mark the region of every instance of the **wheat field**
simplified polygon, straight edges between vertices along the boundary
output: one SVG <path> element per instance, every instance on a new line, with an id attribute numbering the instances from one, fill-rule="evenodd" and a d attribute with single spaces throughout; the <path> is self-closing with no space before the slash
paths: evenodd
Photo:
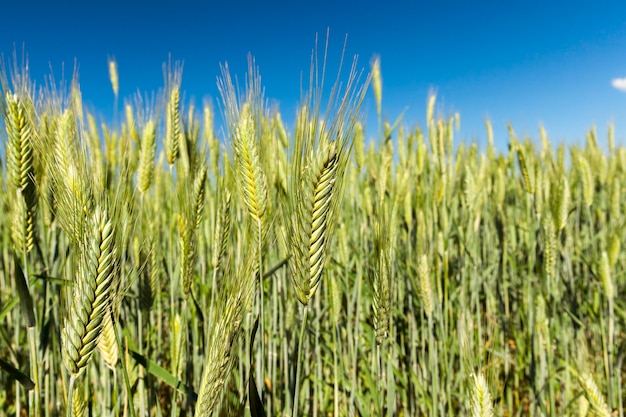
<path id="1" fill-rule="evenodd" d="M 26 69 L 0 63 L 2 135 L 0 250 L 0 415 L 13 416 L 486 416 L 624 416 L 626 339 L 625 258 L 621 249 L 626 223 L 626 148 L 616 145 L 612 126 L 605 135 L 590 127 L 584 145 L 552 143 L 543 127 L 535 137 L 519 137 L 510 125 L 508 138 L 494 138 L 490 120 L 485 121 L 486 148 L 458 139 L 460 115 L 442 113 L 435 95 L 429 96 L 424 127 L 384 120 L 383 77 L 377 58 L 366 70 L 356 60 L 339 72 L 314 59 L 296 119 L 285 124 L 278 109 L 268 107 L 259 70 L 251 59 L 244 92 L 236 88 L 226 65 L 219 78 L 219 106 L 197 106 L 184 98 L 181 66 L 167 66 L 166 83 L 151 102 L 139 96 L 123 98 L 113 123 L 91 112 L 83 103 L 77 77 L 68 88 L 35 85 Z M 368 94 L 375 98 L 378 126 L 364 127 L 362 103 Z M 111 87 L 118 103 L 119 78 L 116 61 L 109 61 Z M 508 142 L 508 151 L 498 152 L 495 141 Z M 221 111 L 225 126 L 216 126 Z"/>

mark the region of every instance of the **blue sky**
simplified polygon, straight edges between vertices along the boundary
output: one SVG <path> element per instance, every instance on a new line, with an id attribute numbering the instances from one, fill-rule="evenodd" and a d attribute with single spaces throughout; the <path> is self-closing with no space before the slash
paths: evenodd
<path id="1" fill-rule="evenodd" d="M 375 53 L 382 58 L 384 116 L 393 120 L 404 110 L 406 124 L 423 123 L 428 91 L 437 91 L 439 108 L 447 113 L 458 111 L 461 115 L 460 140 L 485 142 L 484 117 L 490 117 L 500 149 L 507 147 L 506 123 L 510 121 L 518 134 L 538 138 L 538 123 L 543 123 L 554 142 L 583 143 L 586 131 L 595 123 L 603 143 L 609 122 L 615 121 L 617 141 L 626 145 L 626 93 L 611 86 L 613 80 L 626 77 L 626 2 L 550 1 L 456 1 L 403 2 L 391 1 L 238 1 L 206 2 L 187 0 L 172 2 L 107 1 L 95 2 L 58 0 L 53 2 L 25 1 L 3 2 L 0 29 L 0 51 L 7 60 L 16 48 L 19 58 L 24 47 L 33 77 L 40 84 L 52 69 L 56 79 L 71 77 L 73 66 L 77 62 L 84 102 L 104 117 L 111 117 L 113 101 L 108 75 L 107 58 L 116 57 L 120 71 L 120 97 L 131 97 L 134 93 L 155 91 L 163 85 L 163 65 L 170 57 L 184 62 L 183 90 L 199 104 L 205 99 L 218 100 L 216 78 L 220 73 L 220 63 L 228 62 L 232 73 L 242 79 L 246 70 L 248 52 L 256 58 L 268 98 L 279 104 L 284 120 L 291 122 L 300 96 L 300 75 L 307 74 L 316 32 L 323 39 L 330 29 L 330 70 L 335 69 L 347 33 L 347 56 L 358 54 L 360 64 L 367 69 Z M 375 132 L 373 99 L 370 95 L 364 109 L 371 132 Z"/>

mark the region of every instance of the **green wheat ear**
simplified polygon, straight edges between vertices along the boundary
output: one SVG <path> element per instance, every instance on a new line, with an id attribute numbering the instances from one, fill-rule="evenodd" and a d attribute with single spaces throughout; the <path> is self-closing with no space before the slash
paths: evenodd
<path id="1" fill-rule="evenodd" d="M 529 194 L 534 194 L 534 184 L 531 177 L 530 172 L 530 168 L 526 159 L 524 150 L 522 145 L 517 145 L 517 155 L 521 173 L 522 173 L 524 190 Z"/>
<path id="2" fill-rule="evenodd" d="M 33 133 L 32 123 L 29 119 L 26 107 L 16 94 L 6 93 L 6 107 L 5 128 L 7 132 L 8 142 L 6 151 L 7 155 L 7 168 L 14 186 L 22 192 L 26 192 L 33 180 L 34 170 L 34 152 L 32 139 Z"/>
<path id="3" fill-rule="evenodd" d="M 482 372 L 481 373 L 472 375 L 471 416 L 474 417 L 494 417 L 493 404 L 486 378 Z"/>
<path id="4" fill-rule="evenodd" d="M 550 202 L 552 214 L 556 228 L 559 231 L 565 228 L 569 212 L 570 198 L 570 193 L 569 182 L 566 174 L 562 173 L 558 178 L 556 178 L 551 187 L 551 202 Z"/>
<path id="5" fill-rule="evenodd" d="M 114 276 L 117 253 L 115 246 L 114 229 L 106 211 L 97 206 L 93 216 L 89 219 L 87 235 L 83 243 L 84 252 L 79 261 L 77 277 L 73 285 L 72 297 L 69 301 L 69 308 L 61 334 L 63 359 L 66 368 L 75 379 L 84 371 L 99 340 L 102 331 L 104 315 L 110 312 L 112 284 Z"/>
<path id="6" fill-rule="evenodd" d="M 236 173 L 241 185 L 241 189 L 248 212 L 254 221 L 263 225 L 267 204 L 267 181 L 264 173 L 261 167 L 255 124 L 250 103 L 245 103 L 241 110 L 240 118 L 235 130 L 233 137 L 233 146 L 235 155 Z"/>
<path id="7" fill-rule="evenodd" d="M 17 191 L 10 206 L 11 216 L 11 234 L 14 246 L 20 252 L 29 253 L 35 245 L 35 229 L 37 206 L 37 192 L 35 184 L 35 170 L 33 138 L 34 134 L 32 124 L 26 107 L 22 100 L 15 94 L 6 93 L 5 126 L 8 139 L 6 147 L 7 169 L 13 185 Z"/>
<path id="8" fill-rule="evenodd" d="M 183 134 L 181 114 L 181 93 L 180 89 L 182 74 L 182 65 L 176 64 L 173 70 L 170 64 L 167 69 L 167 82 L 168 84 L 165 101 L 165 130 L 164 145 L 167 162 L 171 166 L 178 160 L 180 153 L 181 141 L 184 140 Z"/>
<path id="9" fill-rule="evenodd" d="M 423 254 L 418 260 L 418 264 L 419 294 L 423 307 L 425 313 L 427 317 L 431 317 L 434 309 L 434 298 L 429 269 L 428 258 L 426 254 Z"/>
<path id="10" fill-rule="evenodd" d="M 388 238 L 383 237 L 384 232 L 380 229 L 386 225 L 376 224 L 375 239 L 375 263 L 372 268 L 374 296 L 372 302 L 372 307 L 374 315 L 374 325 L 376 342 L 379 346 L 388 337 L 390 324 L 391 312 L 391 290 L 390 286 L 391 266 L 391 246 Z"/>
<path id="11" fill-rule="evenodd" d="M 182 213 L 178 215 L 178 221 L 179 231 L 181 278 L 184 296 L 187 296 L 191 292 L 193 280 L 193 271 L 197 254 L 197 233 L 202 217 L 204 206 L 205 188 L 207 177 L 207 167 L 203 163 L 194 174 L 194 178 L 185 178 L 188 183 L 183 189 L 181 199 Z"/>
<path id="12" fill-rule="evenodd" d="M 596 384 L 591 374 L 587 372 L 580 374 L 572 367 L 570 365 L 570 370 L 575 376 L 591 408 L 592 415 L 599 417 L 611 417 L 611 412 L 600 390 Z"/>
<path id="13" fill-rule="evenodd" d="M 315 292 L 319 284 L 328 251 L 331 225 L 331 211 L 335 190 L 339 160 L 335 143 L 331 141 L 326 148 L 321 150 L 320 157 L 314 163 L 314 168 L 305 172 L 300 197 L 297 203 L 298 210 L 294 220 L 292 235 L 292 248 L 296 253 L 292 264 L 296 270 L 294 275 L 294 283 L 297 297 L 302 304 L 306 305 Z"/>
<path id="14" fill-rule="evenodd" d="M 149 189 L 153 182 L 154 172 L 154 161 L 156 150 L 156 125 L 153 120 L 149 120 L 145 125 L 141 145 L 138 173 L 138 187 L 141 193 L 145 193 Z"/>

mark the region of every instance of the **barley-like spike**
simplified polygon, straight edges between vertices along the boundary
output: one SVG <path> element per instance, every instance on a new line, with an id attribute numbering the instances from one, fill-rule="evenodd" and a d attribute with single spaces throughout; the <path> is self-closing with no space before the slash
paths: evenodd
<path id="1" fill-rule="evenodd" d="M 83 372 L 100 337 L 104 315 L 109 311 L 111 300 L 111 286 L 114 276 L 117 251 L 115 247 L 114 229 L 107 213 L 98 206 L 88 224 L 88 234 L 84 242 L 84 254 L 79 258 L 78 275 L 75 281 L 69 306 L 62 331 L 62 346 L 63 360 L 67 370 L 76 378 Z"/>
<path id="2" fill-rule="evenodd" d="M 110 306 L 103 316 L 102 327 L 102 332 L 97 345 L 98 350 L 106 366 L 111 370 L 115 370 L 119 357 L 119 351 L 115 331 L 112 308 Z"/>
<path id="3" fill-rule="evenodd" d="M 258 144 L 256 138 L 255 124 L 250 103 L 246 103 L 242 108 L 239 121 L 233 136 L 233 144 L 235 156 L 236 171 L 244 199 L 248 212 L 255 222 L 263 224 L 264 217 L 267 203 L 267 183 L 265 175 L 262 170 L 259 155 Z"/>
<path id="4" fill-rule="evenodd" d="M 138 173 L 138 187 L 141 193 L 145 193 L 149 189 L 152 184 L 154 175 L 154 161 L 156 149 L 156 126 L 153 120 L 151 120 L 146 123 L 143 134 L 140 153 Z"/>
<path id="5" fill-rule="evenodd" d="M 372 85 L 376 102 L 376 108 L 378 117 L 380 118 L 382 113 L 382 79 L 380 67 L 380 58 L 376 57 L 373 62 L 372 67 Z"/>
<path id="6" fill-rule="evenodd" d="M 529 194 L 534 194 L 534 185 L 531 179 L 529 171 L 529 167 L 525 157 L 524 152 L 522 145 L 518 145 L 517 152 L 518 160 L 523 179 L 524 190 Z"/>
<path id="7" fill-rule="evenodd" d="M 193 273 L 193 262 L 195 255 L 195 251 L 193 237 L 194 226 L 187 217 L 179 214 L 178 216 L 179 237 L 180 249 L 180 271 L 183 290 L 184 295 L 186 296 L 191 292 Z"/>
<path id="8" fill-rule="evenodd" d="M 432 288 L 427 255 L 423 254 L 418 261 L 419 295 L 421 299 L 424 311 L 428 317 L 431 317 L 433 311 L 434 301 L 434 296 Z"/>
<path id="9" fill-rule="evenodd" d="M 15 249 L 19 253 L 23 252 L 28 253 L 34 248 L 35 239 L 36 205 L 27 202 L 22 194 L 18 190 L 11 206 L 11 235 Z"/>
<path id="10" fill-rule="evenodd" d="M 147 312 L 151 309 L 159 289 L 160 283 L 160 269 L 154 241 L 151 241 L 148 245 L 149 251 L 147 255 L 142 252 L 141 257 L 142 272 L 139 281 L 139 295 L 140 307 L 142 311 Z"/>
<path id="11" fill-rule="evenodd" d="M 588 417 L 588 415 L 590 404 L 586 397 L 587 396 L 582 395 L 578 397 L 578 416 L 581 417 Z"/>
<path id="12" fill-rule="evenodd" d="M 160 291 L 161 282 L 161 265 L 159 261 L 160 260 L 156 252 L 156 245 L 153 243 L 150 250 L 149 257 L 149 267 L 150 289 L 152 296 L 152 302 L 157 297 Z"/>
<path id="13" fill-rule="evenodd" d="M 493 417 L 494 413 L 493 408 L 493 403 L 487 382 L 484 374 L 482 372 L 473 375 L 472 382 L 471 411 L 471 417 Z"/>
<path id="14" fill-rule="evenodd" d="M 597 417 L 611 417 L 611 412 L 605 401 L 603 396 L 591 375 L 587 372 L 581 375 L 573 371 L 576 376 L 580 386 L 582 389 L 591 407 L 592 414 Z"/>
<path id="15" fill-rule="evenodd" d="M 556 183 L 552 184 L 551 191 L 551 208 L 554 221 L 557 230 L 562 230 L 566 225 L 569 212 L 570 196 L 570 192 L 569 183 L 566 175 L 562 174 Z"/>
<path id="16" fill-rule="evenodd" d="M 137 126 L 134 114 L 134 109 L 131 103 L 126 103 L 124 109 L 125 109 L 126 127 L 130 136 L 135 142 L 139 142 L 139 135 L 137 130 Z"/>
<path id="17" fill-rule="evenodd" d="M 474 204 L 477 198 L 477 186 L 475 180 L 476 175 L 467 165 L 465 168 L 464 183 L 465 207 L 469 208 L 469 213 L 473 213 Z"/>
<path id="18" fill-rule="evenodd" d="M 220 208 L 215 228 L 215 236 L 212 257 L 212 265 L 215 270 L 225 267 L 222 264 L 227 248 L 230 235 L 231 223 L 231 195 L 228 190 L 224 190 L 224 197 L 220 201 Z"/>
<path id="19" fill-rule="evenodd" d="M 324 267 L 329 244 L 328 240 L 330 227 L 329 220 L 339 159 L 336 148 L 335 142 L 330 142 L 327 149 L 323 149 L 320 154 L 326 156 L 316 162 L 314 169 L 306 171 L 297 205 L 297 213 L 294 220 L 292 239 L 292 249 L 296 252 L 292 264 L 297 270 L 293 275 L 297 298 L 305 306 L 317 289 Z"/>
<path id="20" fill-rule="evenodd" d="M 391 260 L 390 252 L 391 248 L 388 240 L 383 237 L 382 225 L 378 223 L 376 234 L 377 234 L 376 251 L 375 257 L 377 262 L 373 269 L 373 282 L 374 296 L 372 301 L 372 305 L 374 316 L 374 325 L 376 342 L 379 346 L 388 337 L 390 321 L 390 307 L 391 303 L 390 296 L 390 264 Z"/>
<path id="21" fill-rule="evenodd" d="M 429 128 L 430 129 L 435 126 L 434 125 L 434 111 L 436 100 L 436 94 L 432 93 L 430 93 L 428 98 L 427 109 L 427 119 L 426 117 L 428 129 Z"/>
<path id="22" fill-rule="evenodd" d="M 485 127 L 487 135 L 487 141 L 489 148 L 492 148 L 494 145 L 493 130 L 491 122 L 489 119 L 485 119 Z"/>
<path id="23" fill-rule="evenodd" d="M 203 164 L 193 179 L 190 189 L 186 188 L 182 188 L 182 213 L 178 215 L 180 251 L 181 280 L 183 285 L 183 292 L 186 297 L 191 290 L 196 254 L 196 230 L 200 224 L 204 203 L 205 186 L 207 175 L 207 167 Z"/>
<path id="24" fill-rule="evenodd" d="M 32 139 L 33 133 L 32 124 L 28 116 L 26 108 L 16 94 L 6 93 L 6 111 L 5 128 L 7 132 L 8 139 L 6 152 L 7 156 L 7 169 L 11 177 L 14 186 L 24 193 L 32 190 L 27 190 L 34 185 L 33 181 L 34 169 L 34 152 Z"/>
<path id="25" fill-rule="evenodd" d="M 48 164 L 49 174 L 52 179 L 58 218 L 61 226 L 73 245 L 81 246 L 85 227 L 85 220 L 93 209 L 93 196 L 88 185 L 88 180 L 82 172 L 86 172 L 86 157 L 84 152 L 79 152 L 77 141 L 77 135 L 74 115 L 66 110 L 61 116 L 55 131 L 52 158 Z"/>
<path id="26" fill-rule="evenodd" d="M 173 86 L 170 93 L 166 111 L 166 121 L 165 144 L 166 157 L 169 165 L 173 165 L 179 157 L 179 148 L 181 132 L 180 98 L 180 90 L 178 86 Z"/>
<path id="27" fill-rule="evenodd" d="M 108 62 L 110 80 L 114 94 L 117 97 L 119 93 L 119 77 L 118 72 L 117 63 L 115 59 L 111 58 Z"/>
<path id="28" fill-rule="evenodd" d="M 193 224 L 196 229 L 200 226 L 201 221 L 204 208 L 205 192 L 205 188 L 207 177 L 207 167 L 203 162 L 194 178 L 193 187 L 193 196 L 194 210 L 192 214 L 193 218 Z"/>
<path id="29" fill-rule="evenodd" d="M 79 385 L 74 385 L 72 392 L 72 417 L 84 417 L 86 414 L 87 405 L 84 396 L 83 392 L 83 388 Z"/>
<path id="30" fill-rule="evenodd" d="M 553 219 L 551 216 L 544 216 L 542 220 L 544 239 L 544 269 L 549 281 L 555 279 L 555 268 L 557 256 L 557 240 L 556 231 Z"/>
<path id="31" fill-rule="evenodd" d="M 594 190 L 595 188 L 594 177 L 588 162 L 585 156 L 579 155 L 577 159 L 581 179 L 583 195 L 583 200 L 586 206 L 589 207 L 592 205 L 594 197 Z"/>

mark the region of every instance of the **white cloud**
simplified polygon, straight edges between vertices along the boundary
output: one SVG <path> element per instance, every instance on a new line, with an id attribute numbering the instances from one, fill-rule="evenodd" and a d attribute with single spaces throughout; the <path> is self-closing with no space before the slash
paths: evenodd
<path id="1" fill-rule="evenodd" d="M 614 88 L 623 92 L 626 92 L 626 77 L 622 78 L 616 78 L 611 81 L 611 84 Z"/>

